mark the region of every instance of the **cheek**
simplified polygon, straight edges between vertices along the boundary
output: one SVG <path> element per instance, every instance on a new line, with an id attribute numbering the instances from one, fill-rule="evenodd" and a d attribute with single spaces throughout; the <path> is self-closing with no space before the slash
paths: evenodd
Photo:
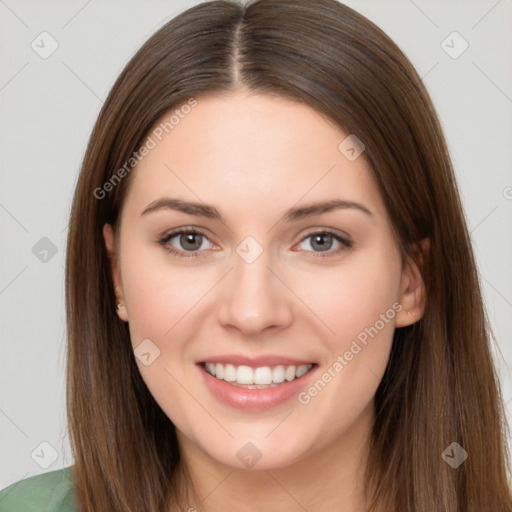
<path id="1" fill-rule="evenodd" d="M 304 408 L 304 414 L 308 413 L 317 419 L 317 425 L 325 439 L 333 438 L 355 421 L 371 403 L 388 363 L 393 337 L 396 313 L 400 306 L 397 302 L 401 270 L 400 258 L 397 254 L 377 251 L 373 254 L 368 253 L 367 257 L 359 258 L 326 272 L 324 276 L 318 274 L 306 283 L 310 291 L 306 302 L 322 321 L 324 352 L 328 354 L 322 361 L 322 372 L 311 386 L 299 395 L 298 401 Z"/>
<path id="2" fill-rule="evenodd" d="M 399 257 L 396 253 L 385 251 L 369 252 L 366 255 L 347 259 L 344 263 L 312 273 L 304 273 L 295 277 L 299 296 L 305 297 L 304 301 L 315 316 L 324 324 L 325 340 L 329 340 L 332 350 L 338 352 L 346 349 L 350 342 L 366 329 L 372 327 L 377 322 L 378 330 L 383 332 L 381 338 L 391 338 L 396 312 L 392 307 L 397 301 L 401 274 Z M 383 326 L 379 319 L 388 312 Z M 383 258 L 383 254 L 389 255 Z"/>
<path id="3" fill-rule="evenodd" d="M 122 278 L 131 335 L 134 346 L 142 339 L 148 338 L 162 341 L 171 334 L 173 328 L 198 302 L 207 290 L 207 284 L 202 274 L 190 268 L 174 266 L 168 260 L 164 250 L 160 249 L 130 246 L 127 242 L 121 265 Z"/>
<path id="4" fill-rule="evenodd" d="M 148 347 L 146 340 L 150 339 L 149 352 L 159 354 L 147 365 L 137 358 L 137 365 L 145 383 L 156 401 L 171 420 L 179 423 L 184 418 L 176 412 L 190 409 L 190 392 L 195 396 L 197 383 L 191 377 L 195 369 L 190 363 L 191 356 L 188 341 L 197 323 L 196 313 L 200 312 L 200 308 L 194 309 L 207 290 L 206 284 L 198 272 L 173 267 L 165 262 L 148 259 L 144 263 L 141 257 L 131 258 L 127 256 L 122 263 L 123 283 L 129 320 L 129 329 L 132 346 L 135 350 L 143 341 Z"/>

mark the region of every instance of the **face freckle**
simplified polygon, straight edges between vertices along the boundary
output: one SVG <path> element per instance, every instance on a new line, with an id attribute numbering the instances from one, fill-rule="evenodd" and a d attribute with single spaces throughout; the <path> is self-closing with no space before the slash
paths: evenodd
<path id="1" fill-rule="evenodd" d="M 176 426 L 181 442 L 197 445 L 211 459 L 230 466 L 242 465 L 237 455 L 241 441 L 253 442 L 266 457 L 261 459 L 261 468 L 283 467 L 343 441 L 344 450 L 357 445 L 372 420 L 372 400 L 388 361 L 401 292 L 402 262 L 378 186 L 363 154 L 351 160 L 338 147 L 349 135 L 310 107 L 281 98 L 240 92 L 227 97 L 199 96 L 197 106 L 143 159 L 134 172 L 121 216 L 119 276 L 133 348 L 149 339 L 155 359 L 148 366 L 138 359 L 139 370 L 151 393 Z M 249 410 L 225 403 L 207 386 L 199 361 L 233 355 L 249 357 L 274 356 L 314 363 L 314 376 L 306 374 L 293 396 L 273 406 Z M 270 437 L 268 433 L 292 410 L 293 414 Z M 219 420 L 228 435 L 216 424 Z M 190 233 L 173 234 L 181 229 Z"/>

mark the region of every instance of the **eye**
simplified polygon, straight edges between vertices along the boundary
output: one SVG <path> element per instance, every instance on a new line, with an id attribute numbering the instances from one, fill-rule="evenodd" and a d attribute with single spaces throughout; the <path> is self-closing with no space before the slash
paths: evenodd
<path id="1" fill-rule="evenodd" d="M 196 229 L 187 228 L 183 228 L 166 234 L 156 240 L 157 244 L 164 247 L 169 253 L 179 257 L 197 257 L 201 251 L 207 248 L 202 244 L 209 239 L 200 231 Z M 306 250 L 306 252 L 312 252 L 314 257 L 325 257 L 333 255 L 353 246 L 352 242 L 348 239 L 331 230 L 324 229 L 309 234 L 301 240 L 301 245 L 311 238 L 309 245 L 314 251 Z M 168 245 L 176 238 L 176 243 L 180 245 L 182 249 L 176 249 L 174 244 Z M 334 250 L 330 250 L 337 242 L 338 248 Z"/>
<path id="2" fill-rule="evenodd" d="M 308 234 L 305 238 L 302 239 L 301 244 L 310 239 L 309 246 L 313 248 L 313 257 L 325 257 L 333 255 L 353 246 L 352 242 L 347 238 L 343 237 L 335 232 L 326 229 Z M 335 245 L 335 242 L 339 244 L 338 248 L 332 251 L 329 250 Z M 319 254 L 324 253 L 326 254 Z"/>
<path id="3" fill-rule="evenodd" d="M 202 243 L 209 239 L 201 232 L 194 229 L 180 229 L 164 235 L 160 238 L 156 240 L 157 244 L 162 246 L 170 253 L 180 257 L 197 257 L 200 250 L 205 249 Z M 176 250 L 173 245 L 167 245 L 174 239 L 176 239 L 178 244 L 184 249 L 182 250 Z"/>

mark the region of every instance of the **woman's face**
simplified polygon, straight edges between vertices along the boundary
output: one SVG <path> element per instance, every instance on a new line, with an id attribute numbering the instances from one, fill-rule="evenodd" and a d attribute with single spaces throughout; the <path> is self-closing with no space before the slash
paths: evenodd
<path id="1" fill-rule="evenodd" d="M 152 395 L 176 427 L 179 439 L 213 460 L 235 467 L 282 468 L 365 429 L 372 422 L 373 398 L 388 361 L 394 328 L 417 320 L 419 313 L 412 298 L 413 277 L 402 263 L 380 193 L 360 148 L 346 139 L 348 134 L 309 107 L 282 98 L 238 92 L 229 96 L 205 96 L 172 127 L 149 134 L 155 143 L 130 177 L 130 185 L 121 214 L 119 254 L 114 258 L 111 226 L 105 225 L 104 234 L 119 300 L 126 306 L 118 314 L 128 323 L 138 368 Z M 252 381 L 264 387 L 251 390 L 241 383 Z M 206 373 L 205 361 L 216 376 Z M 191 230 L 196 234 L 180 234 L 179 230 Z"/>

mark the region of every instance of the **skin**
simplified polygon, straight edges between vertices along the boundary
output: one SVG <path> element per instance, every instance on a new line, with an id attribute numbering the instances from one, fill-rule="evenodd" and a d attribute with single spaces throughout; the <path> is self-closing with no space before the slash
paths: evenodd
<path id="1" fill-rule="evenodd" d="M 161 408 L 175 424 L 183 458 L 192 475 L 200 500 L 181 503 L 184 510 L 194 507 L 202 512 L 231 510 L 302 511 L 362 511 L 363 473 L 369 436 L 374 419 L 373 400 L 388 360 L 394 329 L 416 322 L 424 312 L 424 287 L 417 267 L 410 260 L 402 261 L 378 186 L 363 155 L 351 162 L 337 147 L 349 135 L 314 109 L 282 98 L 239 90 L 235 93 L 197 97 L 198 105 L 144 158 L 135 171 L 121 213 L 119 252 L 115 253 L 112 227 L 106 223 L 103 232 L 118 301 L 126 307 L 117 311 L 121 320 L 128 321 L 133 348 L 149 337 L 161 353 L 148 367 L 137 360 L 142 377 Z M 198 377 L 195 361 L 218 354 L 278 354 L 318 362 L 320 375 L 350 348 L 352 341 L 397 302 L 404 308 L 305 406 L 294 398 L 268 411 L 240 411 L 218 401 Z M 149 203 L 166 196 L 212 204 L 223 214 L 225 222 L 164 209 L 140 216 Z M 202 229 L 205 237 L 197 236 L 198 257 L 179 258 L 154 242 L 159 236 L 182 226 Z M 371 216 L 356 209 L 341 209 L 290 222 L 282 220 L 288 208 L 336 198 L 359 202 L 372 212 Z M 353 241 L 351 249 L 328 237 L 325 252 L 307 235 L 329 228 Z M 250 265 L 235 250 L 247 236 L 252 236 L 262 248 L 262 254 Z M 263 454 L 256 465 L 247 469 L 236 454 L 249 441 Z M 175 236 L 166 246 L 191 254 L 186 237 Z"/>

